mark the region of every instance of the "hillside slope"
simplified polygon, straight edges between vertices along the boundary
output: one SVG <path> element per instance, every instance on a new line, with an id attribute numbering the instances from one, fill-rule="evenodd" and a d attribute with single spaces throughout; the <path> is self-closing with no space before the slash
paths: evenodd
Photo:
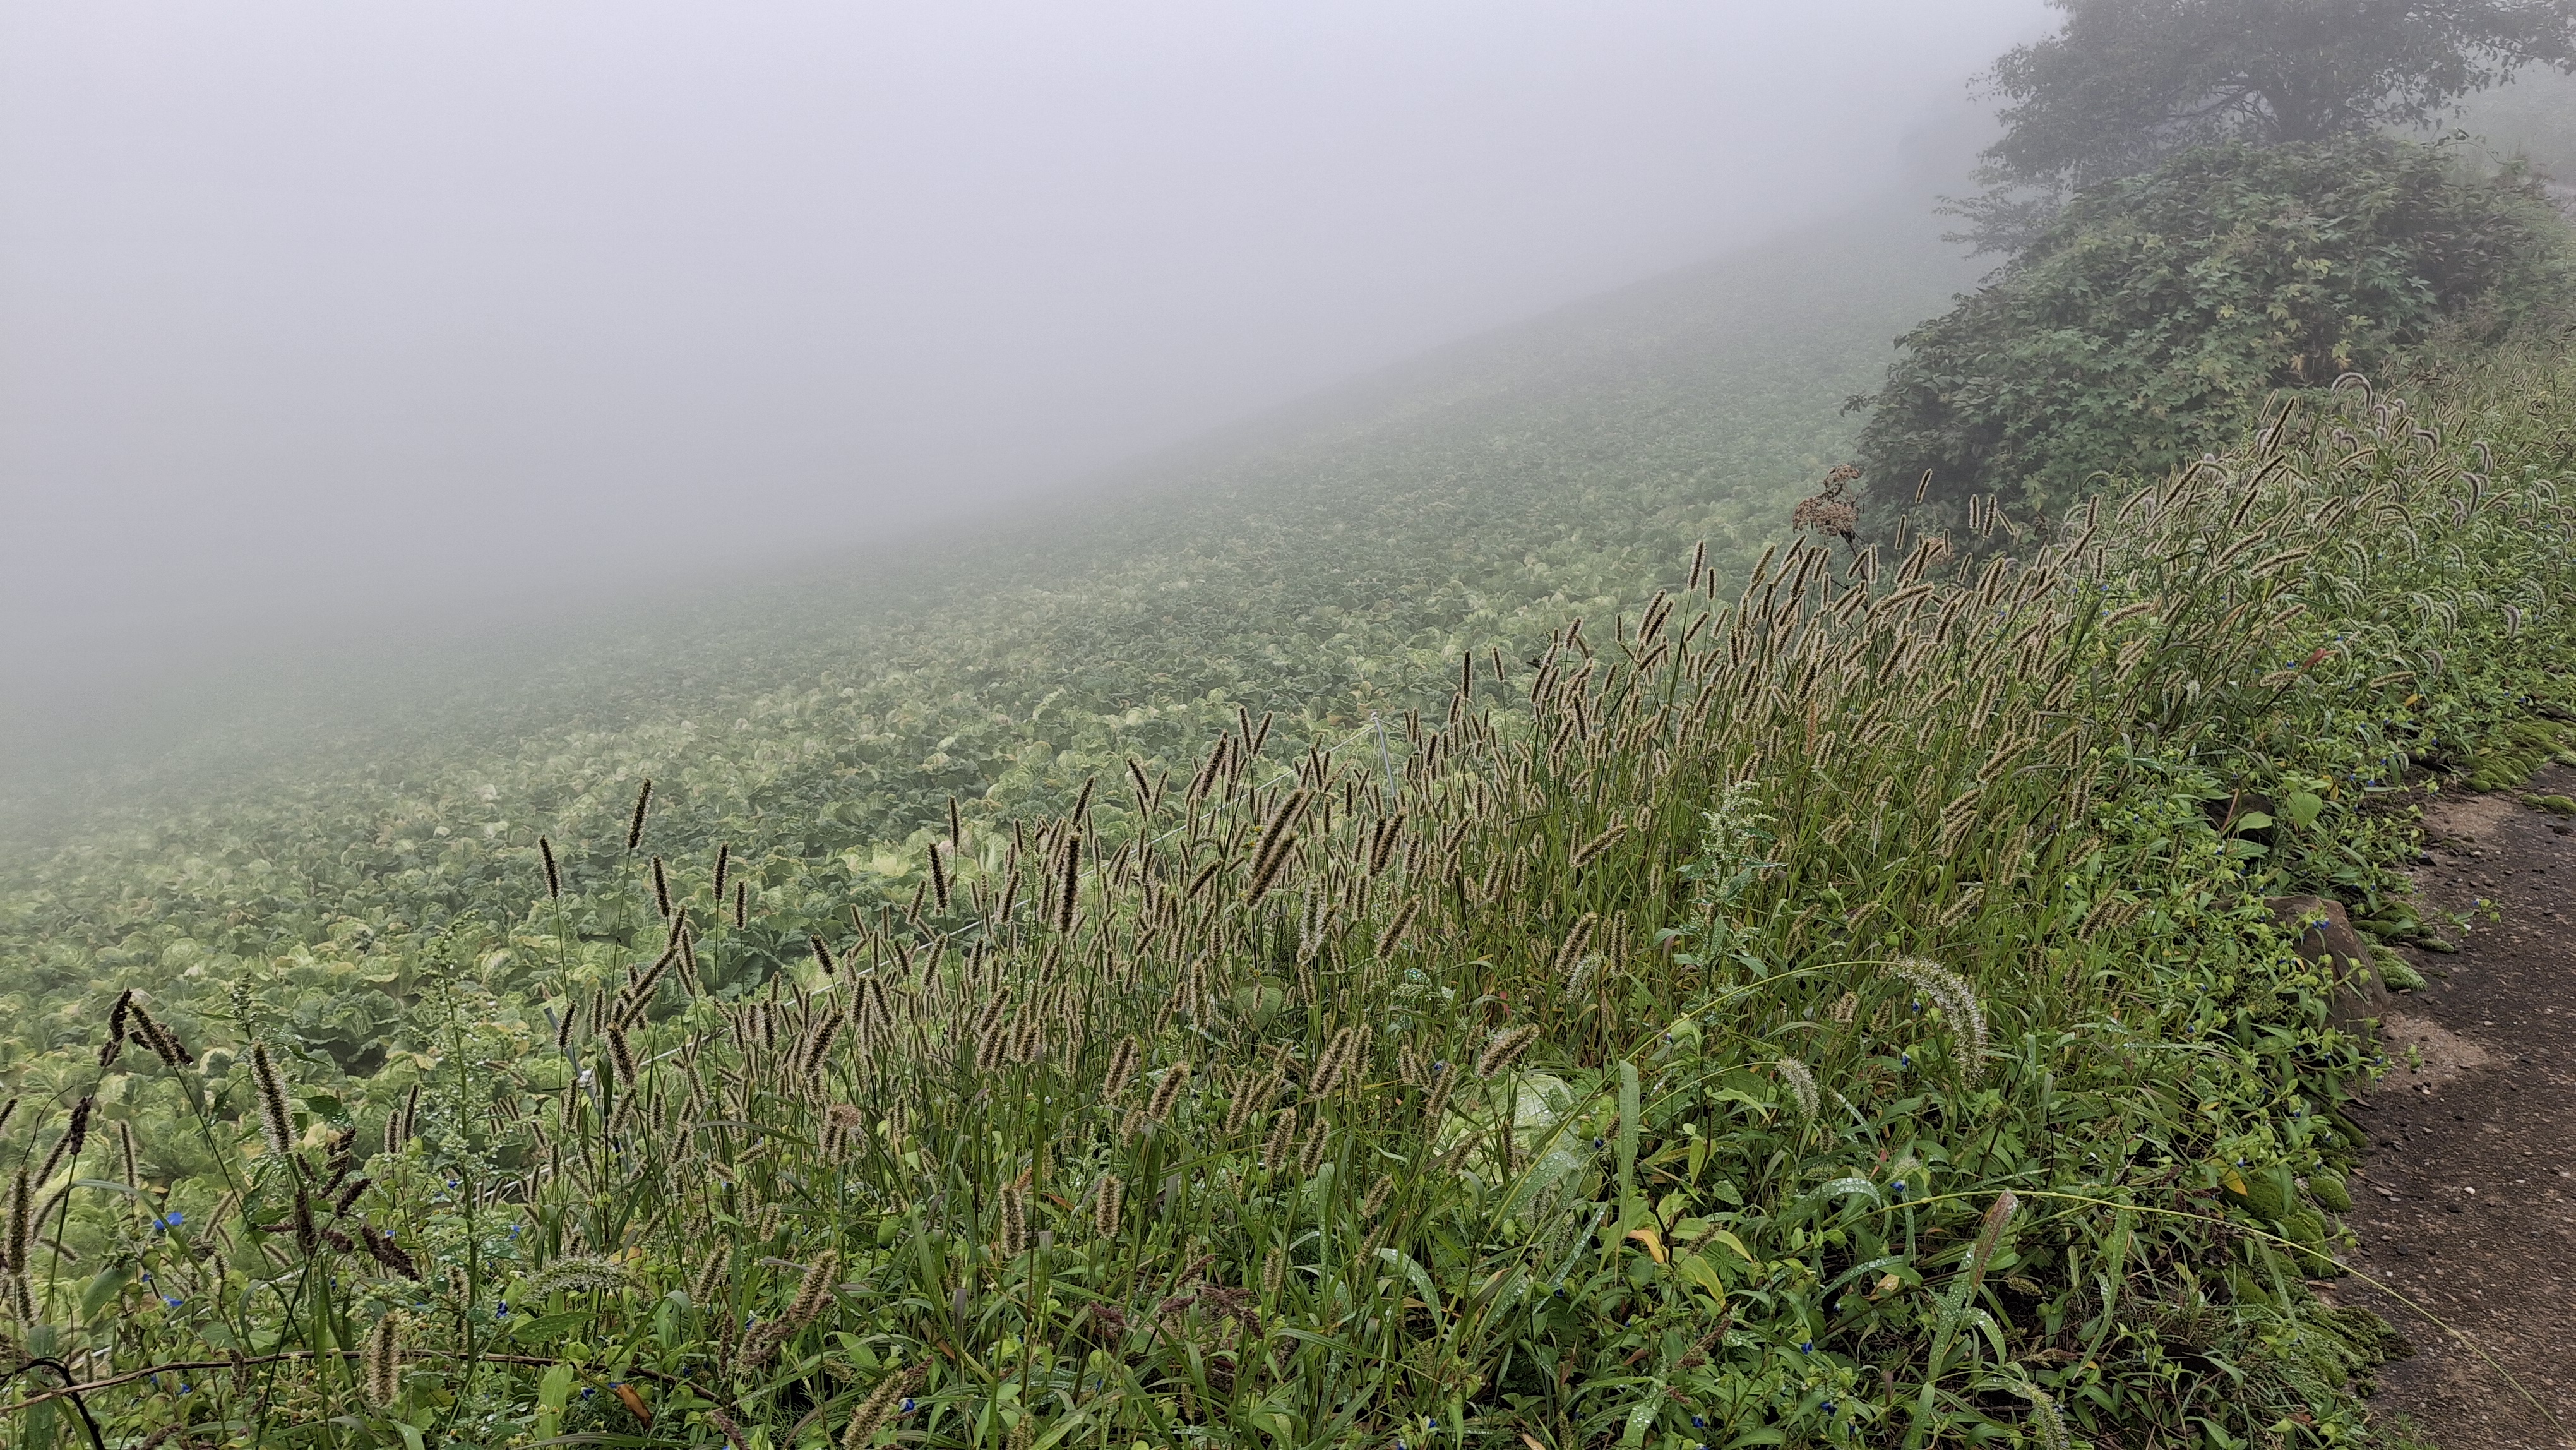
<path id="1" fill-rule="evenodd" d="M 698 581 L 620 611 L 616 628 L 561 629 L 335 680 L 327 698 L 191 703 L 204 719 L 238 721 L 128 779 L 114 804 L 22 830 L 0 912 L 0 976 L 16 1028 L 5 1062 L 22 1079 L 48 1047 L 88 1031 L 96 982 L 138 982 L 175 995 L 264 965 L 401 975 L 453 926 L 496 927 L 519 914 L 542 832 L 580 869 L 607 869 L 639 780 L 658 780 L 657 837 L 674 856 L 704 854 L 726 835 L 765 841 L 783 887 L 793 862 L 846 857 L 844 898 L 768 901 L 780 953 L 853 898 L 903 894 L 919 882 L 917 841 L 959 800 L 971 819 L 1026 819 L 1126 761 L 1183 759 L 1246 706 L 1277 713 L 1280 758 L 1436 692 L 1440 667 L 1467 648 L 1525 650 L 1567 615 L 1630 609 L 1698 537 L 1735 570 L 1778 530 L 1787 499 L 1837 459 L 1851 431 L 1837 407 L 1884 368 L 1892 335 L 1973 275 L 1910 206 L 1855 218 L 1533 321 L 1216 437 L 1070 496 L 908 552 L 805 565 L 767 581 Z M 354 1062 L 400 1010 L 390 1000 L 353 1008 L 315 1038 Z"/>

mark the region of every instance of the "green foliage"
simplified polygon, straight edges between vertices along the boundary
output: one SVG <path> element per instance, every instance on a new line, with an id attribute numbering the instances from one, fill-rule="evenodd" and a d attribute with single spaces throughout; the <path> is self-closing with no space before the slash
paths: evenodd
<path id="1" fill-rule="evenodd" d="M 634 853 L 621 800 L 559 900 L 523 869 L 520 908 L 490 927 L 462 917 L 406 978 L 411 1038 L 367 1081 L 341 1090 L 323 977 L 248 972 L 180 1032 L 198 1060 L 56 1054 L 31 1064 L 114 1122 L 181 1123 L 207 1156 L 196 1173 L 126 1182 L 104 1131 L 29 1192 L 56 1214 L 19 1262 L 23 1341 L 113 1379 L 84 1402 L 128 1439 L 171 1424 L 236 1444 L 820 1444 L 1434 1444 L 2068 1443 L 2355 1445 L 2368 1437 L 2349 1383 L 2392 1346 L 2374 1320 L 2317 1306 L 2298 1278 L 2333 1270 L 2345 1093 L 2371 1070 L 2371 1047 L 2327 1022 L 2331 984 L 2287 950 L 2260 898 L 2280 888 L 2385 890 L 2409 840 L 2373 824 L 2407 765 L 2523 719 L 2533 679 L 2569 665 L 2576 513 L 2560 502 L 2563 363 L 2511 391 L 2482 374 L 2428 413 L 2349 387 L 2229 455 L 2086 517 L 2021 561 L 1789 551 L 1722 603 L 1713 576 L 1550 632 L 1533 658 L 1422 681 L 1444 704 L 1365 737 L 1246 736 L 1242 716 L 1117 809 L 1111 781 L 1054 812 L 941 827 L 946 895 L 828 926 L 829 963 L 783 948 L 778 903 L 859 897 L 842 863 L 755 852 L 764 912 L 740 928 L 702 870 L 681 876 L 664 918 L 646 865 L 698 786 L 668 775 Z M 15 1163 L 44 1164 L 64 1119 L 41 1109 L 12 1125 Z M 2213 804 L 2248 789 L 2286 803 L 2259 840 Z M 51 1399 L 20 1413 L 29 1445 L 74 1433 Z"/>
<path id="2" fill-rule="evenodd" d="M 2524 786 L 2539 769 L 2576 744 L 2576 733 L 2551 720 L 2529 718 L 2477 740 L 2466 778 L 2471 789 L 2482 791 L 2515 791 Z"/>
<path id="3" fill-rule="evenodd" d="M 2182 148 L 2236 140 L 2265 144 L 2315 142 L 2388 127 L 2421 125 L 2445 114 L 2465 96 L 2495 85 L 2529 64 L 2576 68 L 2576 6 L 2561 1 L 2473 0 L 2431 7 L 2351 0 L 2051 0 L 2067 17 L 2059 33 L 2015 48 L 1996 62 L 1990 82 L 2008 104 L 2000 114 L 2007 133 L 1986 153 L 1997 178 L 2018 183 L 2068 183 L 2080 188 L 2149 167 Z"/>
<path id="4" fill-rule="evenodd" d="M 2492 329 L 2555 301 L 2564 291 L 2565 229 L 2525 177 L 2461 180 L 2438 151 L 2368 138 L 2265 149 L 2240 144 L 2202 149 L 2082 195 L 1988 285 L 1901 340 L 1907 350 L 1880 391 L 1851 404 L 1871 410 L 1859 457 L 1874 506 L 1863 518 L 1884 536 L 1929 471 L 1918 530 L 1960 526 L 1972 497 L 1994 496 L 2019 513 L 2053 515 L 2108 479 L 2151 480 L 2239 436 L 2274 389 L 2320 389 L 2348 371 L 2376 371 L 2449 320 Z"/>

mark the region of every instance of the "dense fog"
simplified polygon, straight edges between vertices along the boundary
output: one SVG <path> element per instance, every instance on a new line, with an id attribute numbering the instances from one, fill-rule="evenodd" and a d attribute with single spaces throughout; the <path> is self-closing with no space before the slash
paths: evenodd
<path id="1" fill-rule="evenodd" d="M 2040 0 L 1478 4 L 554 4 L 16 6 L 0 22 L 0 490 L 5 490 L 8 707 L 20 747 L 241 657 L 398 627 L 479 628 L 536 598 L 617 598 L 682 578 L 882 544 L 935 518 L 1048 488 L 1440 343 L 1746 243 L 1896 185 L 1913 135 L 1975 116 L 1965 78 L 2048 20 Z"/>

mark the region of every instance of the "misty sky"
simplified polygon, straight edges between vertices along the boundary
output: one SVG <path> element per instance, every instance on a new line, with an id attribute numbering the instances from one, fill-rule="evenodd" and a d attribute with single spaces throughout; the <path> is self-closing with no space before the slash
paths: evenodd
<path id="1" fill-rule="evenodd" d="M 798 558 L 1021 489 L 1042 488 L 1457 337 L 1724 250 L 1886 188 L 1908 131 L 1958 115 L 1972 71 L 2048 22 L 2039 0 L 1582 0 L 1578 3 L 698 3 L 172 4 L 39 2 L 0 7 L 0 499 L 6 675 L 19 701 L 132 684 L 236 640 L 322 637 L 389 618 L 481 618 L 528 593 Z"/>

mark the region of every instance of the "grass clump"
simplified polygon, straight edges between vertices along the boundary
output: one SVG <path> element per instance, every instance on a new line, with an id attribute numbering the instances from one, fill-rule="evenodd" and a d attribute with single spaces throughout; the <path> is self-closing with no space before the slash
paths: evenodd
<path id="1" fill-rule="evenodd" d="M 2349 1385 L 2387 1342 L 2305 1296 L 2300 1276 L 2333 1271 L 2335 1178 L 2355 1145 L 2335 1106 L 2374 1055 L 2326 1019 L 2332 984 L 2287 951 L 2262 894 L 2378 873 L 2403 833 L 2369 824 L 2415 744 L 2477 724 L 2565 646 L 2576 520 L 2510 436 L 2349 387 L 2239 450 L 2078 514 L 2023 558 L 1791 546 L 1731 590 L 1700 568 L 1634 610 L 1567 620 L 1533 656 L 1450 660 L 1446 702 L 1341 747 L 1280 745 L 1247 712 L 1186 762 L 1098 779 L 1047 819 L 942 832 L 936 890 L 845 912 L 781 958 L 710 874 L 654 855 L 671 782 L 589 854 L 529 852 L 522 910 L 502 934 L 457 930 L 376 1079 L 347 1094 L 307 1086 L 300 1014 L 319 1001 L 292 970 L 237 981 L 223 1009 L 180 1019 L 143 993 L 123 1000 L 96 1060 L 10 1122 L 9 1288 L 18 1343 L 56 1367 L 15 1383 L 20 1444 L 69 1444 L 83 1413 L 130 1437 L 168 1426 L 225 1443 L 965 1445 L 1931 1444 L 1969 1441 L 2350 1444 L 2367 1434 Z M 198 1166 L 174 1184 L 144 1178 L 99 1125 L 157 1113 L 189 1125 Z M 2249 789 L 2283 804 L 2264 841 L 2209 803 Z"/>

